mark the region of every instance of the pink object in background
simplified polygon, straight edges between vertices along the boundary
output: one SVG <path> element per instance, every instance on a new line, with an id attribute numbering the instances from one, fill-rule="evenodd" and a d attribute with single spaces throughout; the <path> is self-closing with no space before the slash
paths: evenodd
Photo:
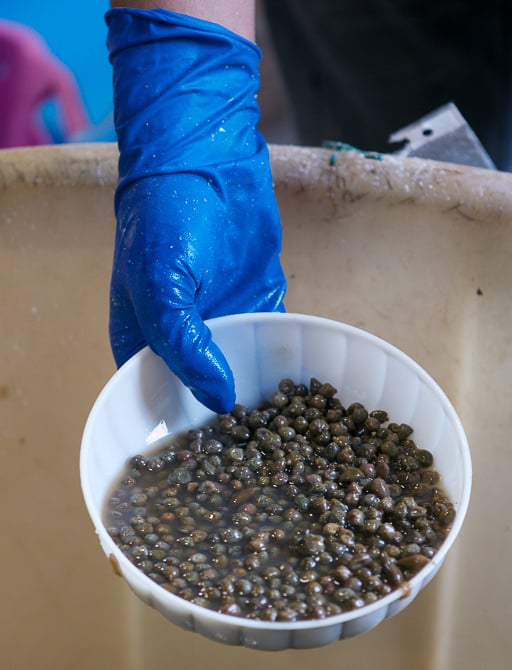
<path id="1" fill-rule="evenodd" d="M 0 20 L 0 147 L 28 146 L 53 143 L 51 136 L 40 119 L 40 109 L 45 101 L 52 100 L 57 103 L 63 138 L 66 140 L 89 125 L 89 119 L 81 98 L 77 84 L 71 72 L 51 53 L 42 37 L 34 30 L 16 22 Z"/>

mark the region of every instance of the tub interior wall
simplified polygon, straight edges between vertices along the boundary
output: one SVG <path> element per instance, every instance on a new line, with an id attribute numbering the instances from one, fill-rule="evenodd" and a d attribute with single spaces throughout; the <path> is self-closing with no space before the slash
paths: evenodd
<path id="1" fill-rule="evenodd" d="M 512 176 L 462 169 L 457 177 L 442 167 L 405 159 L 370 167 L 363 157 L 348 155 L 331 169 L 325 151 L 273 149 L 272 157 L 283 228 L 283 262 L 289 283 L 287 309 L 346 321 L 381 336 L 411 355 L 439 382 L 458 410 L 472 449 L 474 475 L 472 500 L 464 529 L 436 578 L 405 611 L 363 636 L 315 650 L 266 653 L 224 646 L 177 628 L 137 600 L 114 573 L 101 552 L 81 496 L 78 467 L 81 432 L 94 398 L 114 370 L 107 334 L 108 290 L 114 229 L 112 200 L 115 177 L 115 149 L 107 147 L 0 152 L 0 282 L 3 297 L 0 324 L 0 409 L 3 595 L 0 607 L 0 657 L 3 668 L 104 668 L 134 670 L 170 667 L 196 668 L 210 666 L 256 670 L 263 662 L 269 670 L 321 667 L 437 670 L 508 669 L 512 646 L 508 629 L 512 610 L 506 585 L 512 556 L 511 526 L 506 510 L 512 457 L 508 439 L 511 429 L 511 288 Z M 424 182 L 437 184 L 438 197 L 417 186 L 420 171 Z M 484 190 L 476 205 L 461 206 L 475 198 L 475 182 Z"/>

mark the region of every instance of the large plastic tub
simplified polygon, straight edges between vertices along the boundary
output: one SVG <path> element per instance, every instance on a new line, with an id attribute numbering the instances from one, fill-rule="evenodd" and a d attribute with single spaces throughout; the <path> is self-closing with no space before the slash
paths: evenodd
<path id="1" fill-rule="evenodd" d="M 138 600 L 105 561 L 83 503 L 77 465 L 84 422 L 98 392 L 114 370 L 107 335 L 108 290 L 114 227 L 112 208 L 117 156 L 115 146 L 97 144 L 0 151 L 0 284 L 2 292 L 0 327 L 0 432 L 2 591 L 0 610 L 0 666 L 11 669 L 102 668 L 129 670 L 206 667 L 287 670 L 316 667 L 436 670 L 508 670 L 512 656 L 510 575 L 512 560 L 512 535 L 509 517 L 512 415 L 512 301 L 509 294 L 512 286 L 512 175 L 414 159 L 392 158 L 377 161 L 356 153 L 340 153 L 332 166 L 330 150 L 271 146 L 273 169 L 284 228 L 283 260 L 289 281 L 288 310 L 334 318 L 366 329 L 392 343 L 417 360 L 442 386 L 459 412 L 472 448 L 473 470 L 472 500 L 464 528 L 437 577 L 408 609 L 365 635 L 310 651 L 261 652 L 221 645 L 174 626 Z"/>

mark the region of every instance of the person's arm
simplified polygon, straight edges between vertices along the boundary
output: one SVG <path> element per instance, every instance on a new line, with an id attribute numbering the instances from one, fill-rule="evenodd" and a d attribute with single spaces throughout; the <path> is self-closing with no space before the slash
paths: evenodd
<path id="1" fill-rule="evenodd" d="M 217 23 L 251 41 L 255 41 L 255 0 L 162 0 L 158 1 L 150 0 L 111 0 L 111 7 L 127 7 L 143 9 L 150 9 L 161 8 Z"/>
<path id="2" fill-rule="evenodd" d="M 156 2 L 118 3 L 107 12 L 108 41 L 114 77 L 114 116 L 119 148 L 119 180 L 115 197 L 117 226 L 110 296 L 110 340 L 118 366 L 148 344 L 204 405 L 220 413 L 232 410 L 236 398 L 235 381 L 229 363 L 212 338 L 205 320 L 218 316 L 248 312 L 284 311 L 285 278 L 280 264 L 281 232 L 266 143 L 257 129 L 260 50 L 251 38 L 254 30 L 253 2 L 236 1 L 204 2 L 192 1 Z"/>

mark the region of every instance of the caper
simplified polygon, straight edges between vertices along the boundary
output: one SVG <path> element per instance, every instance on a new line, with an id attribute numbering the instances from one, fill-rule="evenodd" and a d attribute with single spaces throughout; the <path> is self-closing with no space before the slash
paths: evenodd
<path id="1" fill-rule="evenodd" d="M 368 412 L 366 408 L 360 403 L 355 402 L 351 404 L 347 409 L 348 415 L 352 417 L 353 421 L 357 424 L 364 423 L 368 417 Z"/>
<path id="2" fill-rule="evenodd" d="M 281 392 L 283 391 L 278 391 L 273 394 L 270 401 L 273 405 L 279 409 L 282 409 L 289 404 L 289 399 L 286 393 Z"/>
<path id="3" fill-rule="evenodd" d="M 286 378 L 280 381 L 278 385 L 278 390 L 282 393 L 286 395 L 288 395 L 292 393 L 295 387 L 295 384 L 293 380 Z"/>

